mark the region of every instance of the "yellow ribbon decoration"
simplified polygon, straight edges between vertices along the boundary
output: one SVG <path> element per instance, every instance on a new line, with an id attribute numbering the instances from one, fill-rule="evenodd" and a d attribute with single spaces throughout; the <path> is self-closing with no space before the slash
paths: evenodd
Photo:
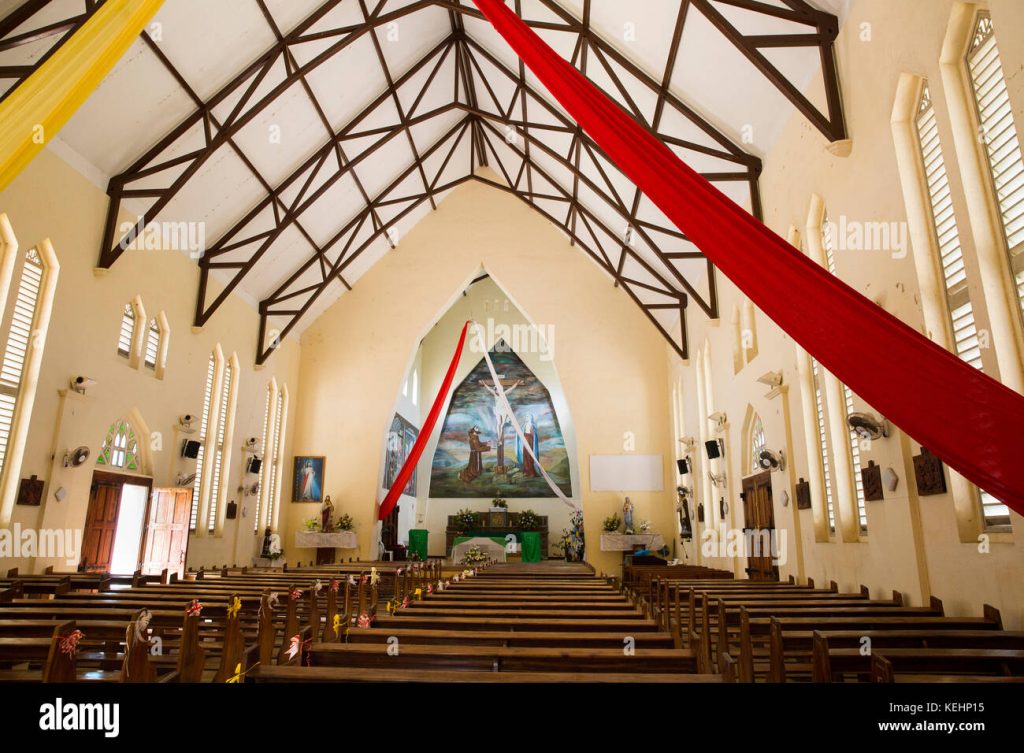
<path id="1" fill-rule="evenodd" d="M 332 628 L 336 636 L 341 626 L 341 618 L 339 614 L 335 614 L 333 619 Z"/>
<path id="2" fill-rule="evenodd" d="M 230 618 L 236 618 L 239 611 L 240 611 L 242 604 L 240 597 L 235 596 L 232 601 L 227 610 L 228 616 Z"/>
<path id="3" fill-rule="evenodd" d="M 225 681 L 228 685 L 232 683 L 236 684 L 240 683 L 240 679 L 242 674 L 242 667 L 241 663 L 236 664 L 235 674 Z"/>
<path id="4" fill-rule="evenodd" d="M 392 600 L 389 599 L 386 603 L 386 610 L 388 614 L 392 614 L 393 612 L 393 605 Z"/>
<path id="5" fill-rule="evenodd" d="M 417 600 L 422 600 L 422 588 L 418 588 L 414 590 L 414 595 Z"/>

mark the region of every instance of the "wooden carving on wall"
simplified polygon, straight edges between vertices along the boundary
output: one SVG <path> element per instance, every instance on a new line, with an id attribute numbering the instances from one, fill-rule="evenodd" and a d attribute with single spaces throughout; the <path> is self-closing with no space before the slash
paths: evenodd
<path id="1" fill-rule="evenodd" d="M 880 501 L 884 500 L 883 487 L 881 473 L 881 467 L 877 465 L 874 461 L 869 461 L 868 466 L 861 469 L 861 477 L 866 501 Z"/>
<path id="2" fill-rule="evenodd" d="M 795 487 L 795 495 L 797 503 L 797 509 L 811 509 L 811 492 L 809 483 L 802 478 L 800 478 Z"/>
<path id="3" fill-rule="evenodd" d="M 16 502 L 19 505 L 40 506 L 42 497 L 43 487 L 43 481 L 38 479 L 36 475 L 32 475 L 29 479 L 21 479 L 20 483 L 18 496 Z"/>
<path id="4" fill-rule="evenodd" d="M 930 453 L 927 448 L 921 447 L 921 454 L 913 457 L 913 462 L 915 473 L 915 478 L 919 495 L 925 496 L 929 495 L 944 494 L 947 490 L 944 473 L 944 465 L 940 458 Z"/>

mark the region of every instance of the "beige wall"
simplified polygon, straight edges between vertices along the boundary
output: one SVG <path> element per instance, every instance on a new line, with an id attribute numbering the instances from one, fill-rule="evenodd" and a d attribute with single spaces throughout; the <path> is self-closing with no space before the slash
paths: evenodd
<path id="1" fill-rule="evenodd" d="M 902 433 L 873 443 L 860 459 L 895 469 L 901 480 L 895 492 L 886 492 L 884 501 L 867 503 L 868 533 L 860 543 L 815 543 L 811 511 L 795 510 L 795 478 L 808 478 L 795 343 L 758 312 L 759 355 L 737 375 L 733 376 L 732 337 L 727 315 L 743 296 L 719 274 L 723 325 L 692 317 L 690 333 L 693 349 L 710 342 L 716 410 L 725 411 L 730 419 L 729 490 L 736 500 L 733 525 L 743 525 L 733 480 L 746 475 L 739 462 L 748 455 L 742 443 L 742 421 L 751 407 L 763 417 L 770 449 L 785 449 L 792 470 L 773 474 L 776 524 L 789 536 L 788 560 L 782 575 L 799 574 L 795 542 L 800 542 L 804 573 L 820 583 L 835 579 L 845 591 L 865 583 L 876 597 L 898 589 L 914 604 L 926 603 L 930 594 L 942 598 L 949 613 L 980 614 L 983 602 L 999 606 L 1008 625 L 1024 627 L 1024 548 L 1019 544 L 1024 518 L 1013 514 L 1014 536 L 995 536 L 989 554 L 980 553 L 976 544 L 959 542 L 951 494 L 917 498 L 910 458 L 921 450 Z M 791 225 L 804 234 L 811 194 L 821 195 L 832 220 L 904 222 L 906 218 L 890 123 L 897 82 L 902 71 L 928 77 L 936 104 L 940 127 L 980 328 L 987 327 L 964 196 L 956 175 L 958 168 L 938 63 L 953 0 L 918 2 L 857 0 L 841 33 L 837 53 L 854 152 L 845 160 L 829 153 L 821 135 L 796 114 L 767 157 L 761 184 L 766 224 L 785 238 Z M 897 259 L 890 252 L 840 250 L 836 256 L 837 272 L 843 280 L 918 330 L 924 327 L 912 253 Z M 1024 53 L 1014 42 L 1024 28 L 1024 10 L 1013 0 L 991 2 L 1003 63 L 1010 85 L 1019 129 L 1024 123 L 1024 76 L 1020 76 Z M 670 371 L 684 377 L 686 421 L 692 435 L 698 425 L 695 369 L 669 353 Z M 770 370 L 782 370 L 788 389 L 788 412 L 781 397 L 766 399 L 768 388 L 755 380 Z M 985 369 L 997 374 L 994 353 L 984 352 Z M 886 353 L 865 352 L 884 370 Z M 732 560 L 711 559 L 708 564 L 734 569 Z M 858 399 L 854 409 L 878 412 Z M 780 503 L 783 488 L 791 500 L 786 508 Z M 869 28 L 872 41 L 862 41 L 861 34 Z M 787 439 L 787 419 L 793 431 Z"/>
<path id="2" fill-rule="evenodd" d="M 249 562 L 255 542 L 252 532 L 255 497 L 241 497 L 237 490 L 244 460 L 239 445 L 243 437 L 261 436 L 267 383 L 273 376 L 293 390 L 298 386 L 299 343 L 287 340 L 261 371 L 253 368 L 258 318 L 252 307 L 232 295 L 199 335 L 191 332 L 198 268 L 185 254 L 175 251 L 129 251 L 103 276 L 94 273 L 107 206 L 107 196 L 47 149 L 0 196 L 0 210 L 8 214 L 23 251 L 47 236 L 52 240 L 61 268 L 21 474 L 22 478 L 35 474 L 46 482 L 42 507 L 15 506 L 12 522 L 27 527 L 80 528 L 84 525 L 93 465 L 111 422 L 136 411 L 160 448 L 149 451 L 149 436 L 139 437 L 146 446 L 154 487 L 172 486 L 179 471 L 193 472 L 194 462 L 179 459 L 181 436 L 175 432 L 178 417 L 184 413 L 201 414 L 208 355 L 219 341 L 227 357 L 237 351 L 240 371 L 234 446 L 230 455 L 228 499 L 239 502 L 239 519 L 226 521 L 222 537 L 191 537 L 187 565 L 193 567 Z M 158 381 L 150 369 L 132 369 L 116 351 L 122 308 L 134 295 L 141 295 L 148 317 L 165 310 L 171 331 L 165 378 Z M 88 445 L 92 454 L 85 467 L 63 468 L 65 450 Z M 81 373 L 97 381 L 84 397 L 75 393 L 61 400 L 70 378 Z M 62 562 L 38 561 L 37 569 L 53 563 L 57 571 L 71 569 Z M 53 492 L 61 485 L 68 491 L 65 500 L 57 503 Z M 3 565 L 30 567 L 30 562 Z"/>
<path id="3" fill-rule="evenodd" d="M 419 343 L 483 267 L 525 316 L 537 325 L 554 325 L 557 341 L 555 363 L 575 426 L 589 561 L 599 570 L 611 571 L 621 563 L 620 555 L 598 552 L 601 520 L 622 505 L 616 494 L 590 493 L 588 455 L 622 453 L 624 432 L 635 433 L 637 453 L 670 453 L 670 395 L 662 388 L 668 379 L 661 336 L 580 250 L 571 247 L 560 232 L 519 200 L 475 182 L 459 188 L 407 235 L 397 249 L 386 256 L 304 334 L 302 375 L 297 406 L 295 452 L 328 455 L 327 490 L 356 520 L 362 556 L 371 556 L 374 539 L 374 506 L 384 438 L 395 399 Z M 674 532 L 673 497 L 667 493 L 632 494 L 637 519 L 649 518 L 655 530 Z M 286 511 L 293 526 L 310 514 L 305 505 L 291 505 Z M 672 484 L 666 462 L 666 490 Z"/>

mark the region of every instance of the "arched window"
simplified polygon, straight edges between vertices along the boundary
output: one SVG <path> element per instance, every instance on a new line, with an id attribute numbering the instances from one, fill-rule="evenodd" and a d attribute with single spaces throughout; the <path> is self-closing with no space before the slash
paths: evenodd
<path id="1" fill-rule="evenodd" d="M 924 182 L 931 210 L 930 218 L 935 237 L 946 301 L 946 313 L 950 324 L 953 350 L 960 358 L 978 369 L 983 367 L 973 306 L 970 297 L 958 223 L 954 207 L 935 110 L 928 84 L 924 83 L 921 88 L 915 124 L 924 173 Z"/>
<path id="2" fill-rule="evenodd" d="M 818 442 L 817 446 L 821 457 L 825 501 L 829 532 L 835 532 L 835 510 L 832 478 L 828 440 L 828 429 L 824 405 L 824 394 L 823 373 L 816 360 L 812 356 L 810 360 L 813 385 L 816 425 Z"/>
<path id="3" fill-rule="evenodd" d="M 848 427 L 847 419 L 854 411 L 854 395 L 848 386 L 837 380 L 841 390 L 841 402 L 835 419 L 846 432 L 849 449 L 849 461 L 853 485 L 854 498 L 859 529 L 862 533 L 867 531 L 866 503 L 861 472 L 860 449 L 860 439 L 856 432 Z M 821 233 L 822 248 L 824 253 L 825 264 L 831 274 L 836 275 L 835 251 L 836 247 L 834 229 L 826 213 L 823 218 Z M 834 527 L 834 520 L 830 525 Z"/>
<path id="4" fill-rule="evenodd" d="M 2 282 L 0 301 L 3 310 L 0 338 L 3 359 L 0 368 L 0 501 L 0 526 L 9 526 L 20 478 L 22 461 L 59 271 L 59 265 L 52 244 L 47 240 L 19 255 L 17 240 L 6 216 L 0 213 L 0 267 L 12 271 Z M 13 294 L 8 301 L 9 285 L 17 279 Z"/>
<path id="5" fill-rule="evenodd" d="M 202 409 L 199 435 L 198 440 L 199 444 L 193 488 L 193 499 L 190 520 L 190 530 L 196 530 L 199 511 L 201 503 L 204 467 L 206 463 L 207 453 L 207 441 L 210 425 L 211 406 L 216 382 L 217 360 L 214 353 L 211 353 L 208 362 Z"/>
<path id="6" fill-rule="evenodd" d="M 146 336 L 146 343 L 144 359 L 144 364 L 148 369 L 156 370 L 161 335 L 156 317 L 150 320 Z"/>
<path id="7" fill-rule="evenodd" d="M 983 145 L 990 178 L 994 184 L 995 196 L 1003 236 L 1009 256 L 1010 270 L 1017 295 L 1018 312 L 1024 315 L 1024 159 L 1015 122 L 1006 79 L 999 55 L 993 23 L 988 11 L 982 10 L 977 15 L 972 39 L 969 46 L 966 59 L 979 128 L 979 138 Z"/>
<path id="8" fill-rule="evenodd" d="M 96 462 L 100 465 L 128 471 L 138 471 L 140 467 L 139 451 L 137 438 L 134 430 L 129 422 L 123 419 L 111 424 Z"/>
<path id="9" fill-rule="evenodd" d="M 124 304 L 122 313 L 120 329 L 118 341 L 118 354 L 124 358 L 129 359 L 131 355 L 134 341 L 136 322 L 135 310 L 133 304 L 131 302 Z"/>
<path id="10" fill-rule="evenodd" d="M 749 441 L 749 455 L 750 461 L 749 472 L 754 473 L 759 473 L 763 470 L 760 465 L 760 455 L 766 448 L 766 440 L 763 423 L 758 413 L 754 415 L 751 422 Z"/>
<path id="11" fill-rule="evenodd" d="M 278 523 L 281 485 L 284 472 L 283 466 L 288 403 L 288 391 L 287 386 L 278 387 L 276 380 L 272 379 L 267 388 L 264 424 L 264 451 L 256 519 L 256 532 L 264 525 L 276 531 Z"/>
<path id="12" fill-rule="evenodd" d="M 236 354 L 232 354 L 224 368 L 219 390 L 219 398 L 216 402 L 217 408 L 215 441 L 211 448 L 211 479 L 208 512 L 208 531 L 219 533 L 223 525 L 223 514 L 229 476 L 229 462 L 237 398 L 237 385 L 238 363 Z"/>

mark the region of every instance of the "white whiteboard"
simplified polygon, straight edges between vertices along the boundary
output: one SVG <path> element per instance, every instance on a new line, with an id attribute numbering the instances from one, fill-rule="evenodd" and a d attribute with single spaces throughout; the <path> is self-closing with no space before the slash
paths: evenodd
<path id="1" fill-rule="evenodd" d="M 590 483 L 591 491 L 633 492 L 652 491 L 664 491 L 663 455 L 655 455 L 623 454 L 625 455 L 590 455 Z"/>

